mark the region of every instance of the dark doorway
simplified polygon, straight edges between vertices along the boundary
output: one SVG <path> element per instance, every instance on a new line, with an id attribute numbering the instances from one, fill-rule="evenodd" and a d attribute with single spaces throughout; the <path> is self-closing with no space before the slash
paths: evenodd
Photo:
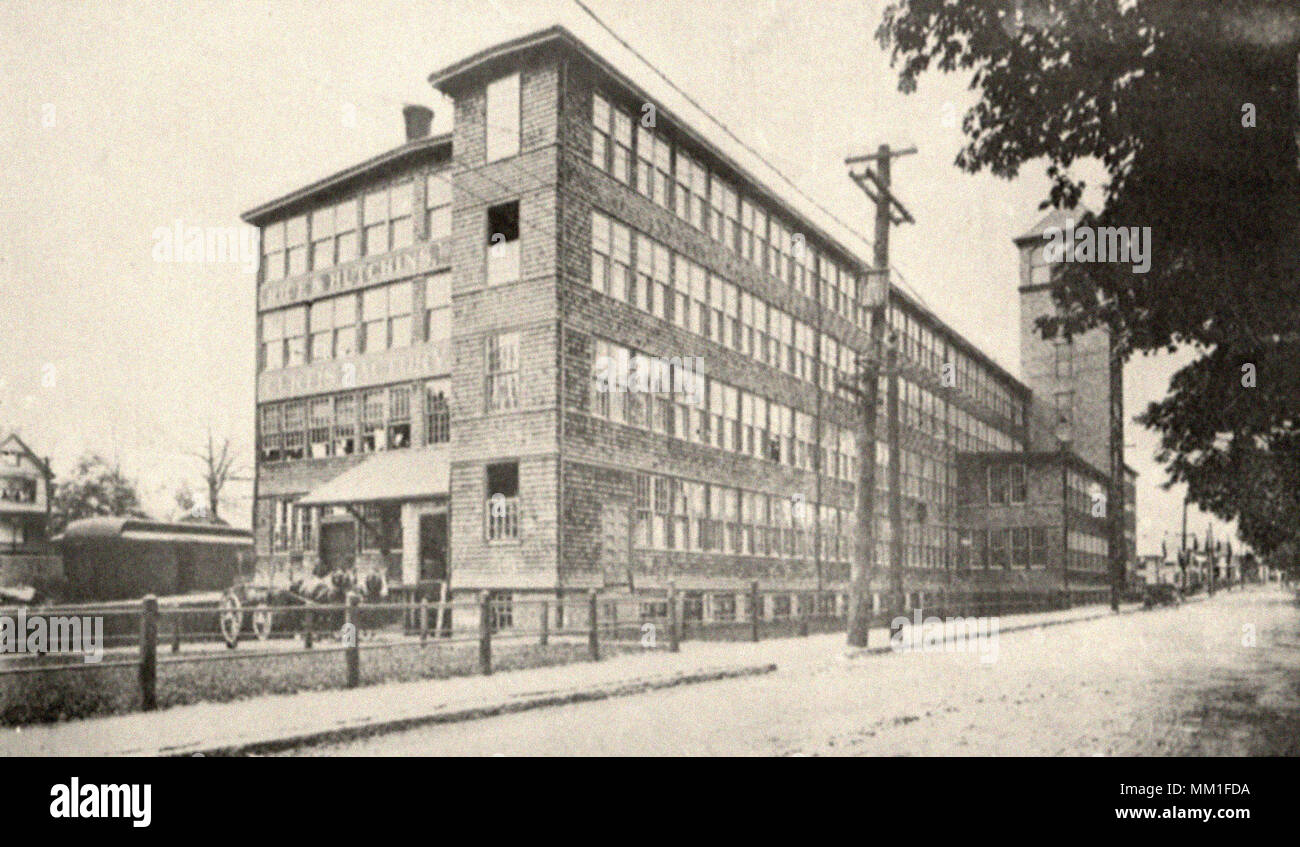
<path id="1" fill-rule="evenodd" d="M 321 525 L 320 546 L 320 571 L 325 574 L 335 570 L 350 570 L 355 565 L 355 551 L 356 547 L 355 524 L 351 521 L 332 521 Z"/>
<path id="2" fill-rule="evenodd" d="M 419 522 L 419 558 L 420 566 L 419 579 L 423 581 L 430 580 L 445 581 L 448 576 L 448 514 L 421 514 Z"/>

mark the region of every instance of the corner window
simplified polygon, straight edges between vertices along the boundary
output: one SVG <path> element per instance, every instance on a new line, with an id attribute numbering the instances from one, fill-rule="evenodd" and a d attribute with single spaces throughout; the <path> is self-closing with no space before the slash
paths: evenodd
<path id="1" fill-rule="evenodd" d="M 520 336 L 518 332 L 497 334 L 487 337 L 485 352 L 485 393 L 486 407 L 489 412 L 517 408 L 519 403 L 518 394 L 519 356 Z"/>
<path id="2" fill-rule="evenodd" d="M 518 463 L 498 463 L 486 467 L 487 484 L 485 510 L 487 537 L 488 541 L 519 538 L 518 519 L 519 470 Z"/>
<path id="3" fill-rule="evenodd" d="M 516 72 L 488 84 L 486 92 L 486 160 L 491 162 L 517 155 L 520 151 L 520 75 Z"/>
<path id="4" fill-rule="evenodd" d="M 487 284 L 492 285 L 518 280 L 520 276 L 520 221 L 518 200 L 488 208 L 486 241 L 487 257 Z"/>

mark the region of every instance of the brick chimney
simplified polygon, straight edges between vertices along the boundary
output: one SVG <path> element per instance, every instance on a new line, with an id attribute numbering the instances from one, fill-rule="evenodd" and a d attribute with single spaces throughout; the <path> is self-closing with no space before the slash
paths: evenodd
<path id="1" fill-rule="evenodd" d="M 430 133 L 431 124 L 434 117 L 433 111 L 425 106 L 407 104 L 402 108 L 405 125 L 406 138 L 408 142 L 415 141 L 427 137 Z"/>

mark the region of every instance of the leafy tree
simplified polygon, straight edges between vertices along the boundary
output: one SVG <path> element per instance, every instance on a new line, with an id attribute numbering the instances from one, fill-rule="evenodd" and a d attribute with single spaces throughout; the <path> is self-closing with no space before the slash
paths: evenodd
<path id="1" fill-rule="evenodd" d="M 1187 482 L 1190 499 L 1226 519 L 1237 519 L 1245 540 L 1264 554 L 1300 528 L 1299 505 L 1263 482 L 1296 488 L 1300 404 L 1300 171 L 1297 153 L 1297 48 L 1300 44 L 1300 8 L 1282 0 L 896 0 L 887 7 L 876 35 L 900 71 L 899 89 L 911 92 L 926 69 L 970 73 L 981 98 L 962 120 L 968 142 L 956 158 L 957 167 L 1014 178 L 1022 166 L 1041 159 L 1053 184 L 1042 205 L 1073 210 L 1085 186 L 1069 170 L 1079 160 L 1097 160 L 1107 170 L 1103 208 L 1097 216 L 1080 216 L 1079 224 L 1151 228 L 1150 270 L 1135 274 L 1131 263 L 1064 264 L 1055 276 L 1058 313 L 1037 321 L 1045 338 L 1107 325 L 1122 358 L 1186 347 L 1199 355 L 1172 378 L 1167 397 L 1149 406 L 1138 420 L 1159 432 L 1171 483 Z M 1260 480 L 1239 476 L 1248 466 Z"/>
<path id="2" fill-rule="evenodd" d="M 52 516 L 53 532 L 61 531 L 70 522 L 88 517 L 103 516 L 129 516 L 147 518 L 141 507 L 135 483 L 125 477 L 119 466 L 112 464 L 97 454 L 88 454 L 79 459 L 73 471 L 67 476 L 56 481 Z"/>

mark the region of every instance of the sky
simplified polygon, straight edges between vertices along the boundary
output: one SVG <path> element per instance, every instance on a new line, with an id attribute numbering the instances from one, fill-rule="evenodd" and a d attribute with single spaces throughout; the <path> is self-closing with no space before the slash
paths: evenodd
<path id="1" fill-rule="evenodd" d="M 215 233 L 241 226 L 240 212 L 402 143 L 402 104 L 433 107 L 436 133 L 450 128 L 450 106 L 427 84 L 428 74 L 487 45 L 560 20 L 592 23 L 572 0 L 390 0 L 75 2 L 8 0 L 0 11 L 0 149 L 7 151 L 0 186 L 0 426 L 13 427 L 62 474 L 88 449 L 117 460 L 140 487 L 147 509 L 163 518 L 175 509 L 171 494 L 182 482 L 200 488 L 199 463 L 188 455 L 212 433 L 233 439 L 251 469 L 253 439 L 255 278 L 251 261 L 174 262 L 162 232 L 196 226 Z M 1036 223 L 1048 186 L 1042 163 L 1032 163 L 1012 181 L 957 170 L 961 116 L 976 99 L 964 75 L 926 74 L 915 94 L 901 95 L 887 56 L 874 39 L 884 0 L 584 0 L 593 11 L 708 111 L 821 205 L 867 234 L 872 223 L 870 202 L 846 176 L 844 156 L 885 143 L 919 148 L 893 165 L 894 189 L 917 221 L 892 233 L 892 261 L 924 303 L 1013 374 L 1019 375 L 1017 256 L 1010 240 Z M 1166 391 L 1169 377 L 1189 354 L 1135 359 L 1125 372 L 1127 462 L 1138 471 L 1139 553 L 1158 552 L 1162 535 L 1180 530 L 1182 488 L 1162 489 L 1166 474 L 1153 457 L 1158 438 L 1130 418 Z M 234 524 L 248 526 L 251 485 L 236 482 L 225 514 Z M 1099 209 L 1104 171 L 1084 162 L 1085 203 Z M 1203 536 L 1211 519 L 1192 507 L 1187 526 Z"/>

